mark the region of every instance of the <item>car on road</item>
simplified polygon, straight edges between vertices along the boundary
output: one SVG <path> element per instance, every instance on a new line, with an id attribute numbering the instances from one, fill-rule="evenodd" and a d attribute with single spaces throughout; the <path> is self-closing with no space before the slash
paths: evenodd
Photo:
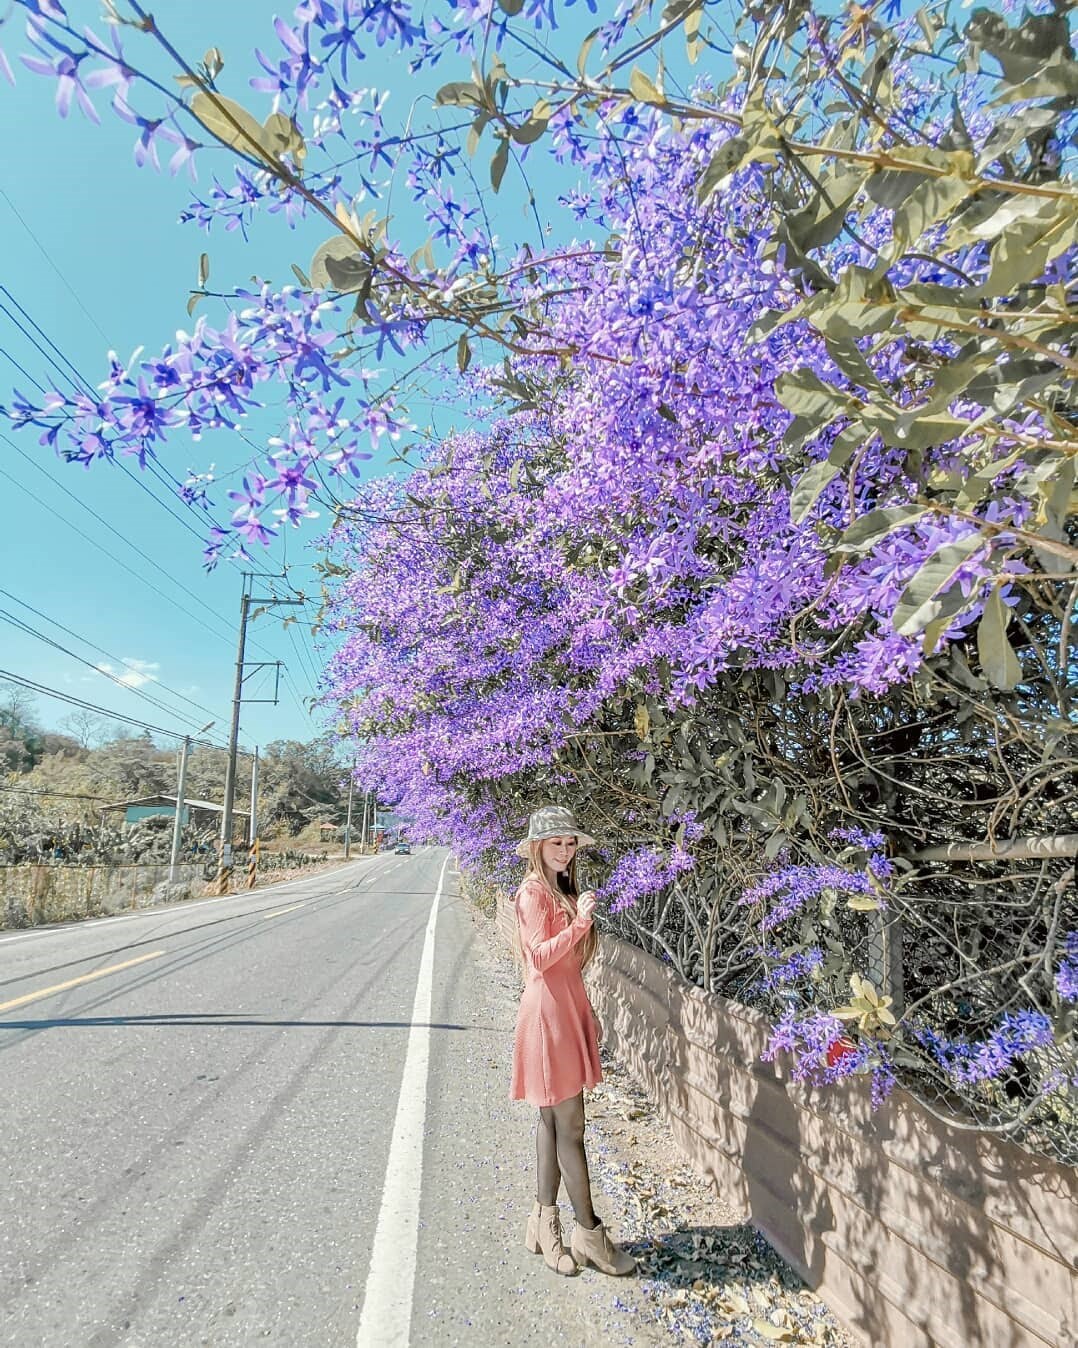
<path id="1" fill-rule="evenodd" d="M 396 854 L 406 855 L 410 855 L 411 849 L 409 842 L 403 840 L 398 841 L 394 850 Z"/>

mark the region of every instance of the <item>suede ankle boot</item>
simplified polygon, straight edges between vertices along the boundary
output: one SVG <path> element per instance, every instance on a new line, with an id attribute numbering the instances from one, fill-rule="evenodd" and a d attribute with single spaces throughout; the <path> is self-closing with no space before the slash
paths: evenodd
<path id="1" fill-rule="evenodd" d="M 537 1201 L 528 1220 L 525 1244 L 530 1253 L 542 1253 L 546 1264 L 554 1271 L 568 1277 L 577 1272 L 576 1264 L 562 1243 L 558 1206 L 542 1206 Z"/>
<path id="2" fill-rule="evenodd" d="M 574 1227 L 571 1242 L 571 1253 L 574 1260 L 583 1266 L 591 1265 L 604 1273 L 614 1276 L 624 1276 L 636 1271 L 636 1261 L 612 1241 L 601 1222 L 590 1230 L 581 1226 L 579 1222 Z"/>

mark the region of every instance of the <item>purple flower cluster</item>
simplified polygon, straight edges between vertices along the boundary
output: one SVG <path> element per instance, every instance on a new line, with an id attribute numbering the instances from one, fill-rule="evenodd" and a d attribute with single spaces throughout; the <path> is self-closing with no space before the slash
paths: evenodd
<path id="1" fill-rule="evenodd" d="M 1070 1001 L 1078 1002 L 1078 931 L 1072 931 L 1066 934 L 1064 942 L 1064 953 L 1056 974 L 1056 987 L 1061 998 Z"/>
<path id="2" fill-rule="evenodd" d="M 1005 1013 L 990 1034 L 981 1040 L 950 1039 L 929 1025 L 915 1025 L 910 1028 L 911 1035 L 931 1056 L 956 1085 L 965 1086 L 981 1083 L 1008 1075 L 1015 1068 L 1015 1059 L 1039 1049 L 1049 1049 L 1054 1042 L 1051 1020 L 1043 1013 L 1034 1011 Z"/>
<path id="3" fill-rule="evenodd" d="M 694 864 L 692 856 L 676 845 L 668 854 L 655 847 L 640 848 L 625 854 L 618 860 L 605 882 L 597 891 L 598 897 L 608 900 L 611 913 L 620 913 L 633 906 L 641 897 L 664 890 L 681 875 L 692 869 Z"/>
<path id="4" fill-rule="evenodd" d="M 876 1109 L 890 1093 L 896 1082 L 894 1066 L 885 1046 L 878 1043 L 856 1043 L 847 1037 L 842 1022 L 829 1013 L 813 1012 L 799 1014 L 789 1010 L 772 1026 L 767 1047 L 761 1057 L 766 1061 L 773 1061 L 781 1054 L 789 1055 L 793 1080 L 816 1086 L 829 1086 L 854 1076 L 871 1074 L 871 1106 Z"/>
<path id="5" fill-rule="evenodd" d="M 836 864 L 816 864 L 812 865 L 792 865 L 774 872 L 743 892 L 738 901 L 739 906 L 760 905 L 773 900 L 760 920 L 761 931 L 768 932 L 794 916 L 827 891 L 850 895 L 875 895 L 872 880 L 864 871 L 854 872 Z"/>
<path id="6" fill-rule="evenodd" d="M 793 952 L 784 958 L 777 948 L 766 949 L 762 952 L 766 958 L 776 961 L 767 972 L 754 986 L 755 991 L 774 991 L 789 984 L 810 979 L 814 971 L 819 969 L 823 963 L 824 958 L 822 950 L 817 946 L 811 946 L 806 949 Z"/>

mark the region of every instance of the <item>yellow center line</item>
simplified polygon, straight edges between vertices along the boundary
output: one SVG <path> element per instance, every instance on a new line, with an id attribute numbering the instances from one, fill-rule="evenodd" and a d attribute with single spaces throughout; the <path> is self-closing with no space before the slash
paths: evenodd
<path id="1" fill-rule="evenodd" d="M 165 950 L 158 950 L 66 981 L 38 991 L 29 993 L 0 1004 L 0 1013 L 25 1004 L 131 967 L 165 954 Z"/>
<path id="2" fill-rule="evenodd" d="M 273 917 L 296 910 L 305 906 L 305 903 L 298 903 L 287 907 L 258 915 L 262 918 L 268 918 Z"/>

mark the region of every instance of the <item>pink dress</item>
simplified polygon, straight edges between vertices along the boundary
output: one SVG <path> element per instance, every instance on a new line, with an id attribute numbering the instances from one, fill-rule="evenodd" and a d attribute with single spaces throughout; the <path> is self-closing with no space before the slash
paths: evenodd
<path id="1" fill-rule="evenodd" d="M 578 945 L 591 927 L 591 919 L 578 917 L 571 922 L 540 881 L 525 881 L 516 894 L 515 905 L 525 964 L 526 980 L 520 1003 L 513 1050 L 511 1098 L 539 1106 L 550 1106 L 570 1098 L 602 1080 L 597 1036 L 591 1008 L 582 978 Z"/>

